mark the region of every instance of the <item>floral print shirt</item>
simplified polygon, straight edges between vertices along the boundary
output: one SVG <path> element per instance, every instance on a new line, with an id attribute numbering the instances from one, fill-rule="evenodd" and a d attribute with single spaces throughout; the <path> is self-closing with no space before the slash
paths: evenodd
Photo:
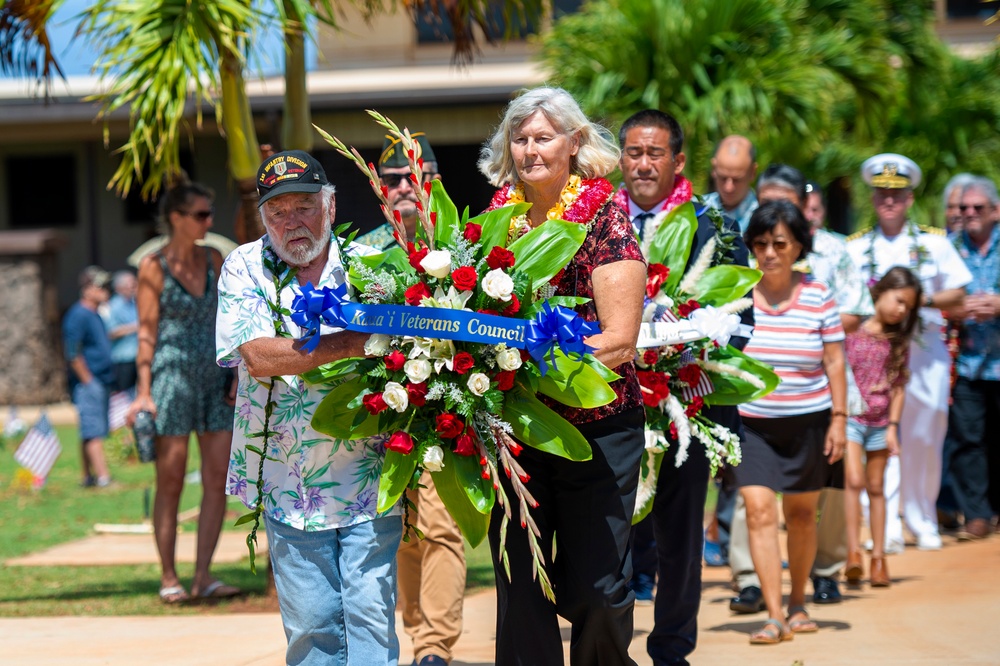
<path id="1" fill-rule="evenodd" d="M 300 530 L 316 531 L 349 526 L 376 518 L 377 495 L 386 438 L 380 437 L 354 441 L 338 441 L 315 431 L 310 425 L 313 413 L 332 386 L 310 384 L 294 374 L 276 379 L 272 399 L 276 404 L 269 423 L 272 432 L 263 469 L 263 503 L 267 517 Z M 253 340 L 277 336 L 268 301 L 275 302 L 274 276 L 263 265 L 262 252 L 273 253 L 267 235 L 255 242 L 241 246 L 227 258 L 220 277 L 216 335 L 216 357 L 220 366 L 238 368 L 239 380 L 226 493 L 239 497 L 248 508 L 255 508 L 258 497 L 256 487 L 260 458 L 246 446 L 262 446 L 264 438 L 252 436 L 264 430 L 264 415 L 270 377 L 262 381 L 249 375 L 239 347 Z M 317 286 L 336 286 L 346 281 L 337 246 L 332 244 L 328 262 Z M 301 289 L 294 279 L 281 293 L 280 305 L 287 309 Z M 303 334 L 287 315 L 282 318 L 283 329 L 295 339 Z M 322 333 L 331 333 L 339 329 L 325 328 Z M 368 249 L 353 244 L 360 252 Z"/>

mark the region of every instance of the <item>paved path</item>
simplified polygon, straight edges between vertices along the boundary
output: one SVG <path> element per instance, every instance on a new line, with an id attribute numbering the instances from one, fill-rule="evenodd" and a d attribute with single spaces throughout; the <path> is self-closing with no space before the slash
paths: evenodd
<path id="1" fill-rule="evenodd" d="M 850 590 L 841 605 L 812 607 L 813 617 L 820 623 L 821 632 L 775 646 L 749 646 L 747 634 L 761 624 L 764 616 L 731 616 L 727 606 L 729 592 L 724 569 L 706 569 L 698 648 L 691 663 L 706 666 L 731 666 L 740 664 L 824 666 L 846 664 L 1000 664 L 1000 643 L 996 640 L 1000 606 L 1000 536 L 982 542 L 959 544 L 947 537 L 943 551 L 922 553 L 911 548 L 889 560 L 895 585 L 887 590 Z M 284 641 L 279 617 L 272 613 L 153 617 L 0 619 L 0 664 L 22 665 L 127 666 L 150 663 L 166 666 L 258 666 L 282 664 Z M 456 666 L 478 666 L 492 663 L 496 596 L 489 590 L 466 597 L 465 630 L 456 648 Z M 644 653 L 645 638 L 652 625 L 652 607 L 637 607 L 632 656 L 642 666 L 652 663 Z M 408 664 L 413 655 L 404 636 L 401 664 Z"/>

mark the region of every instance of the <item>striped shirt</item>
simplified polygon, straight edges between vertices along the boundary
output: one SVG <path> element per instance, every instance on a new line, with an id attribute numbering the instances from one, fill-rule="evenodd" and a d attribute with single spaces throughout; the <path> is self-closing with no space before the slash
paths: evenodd
<path id="1" fill-rule="evenodd" d="M 823 365 L 824 343 L 844 341 L 845 336 L 835 301 L 826 284 L 803 275 L 788 304 L 781 310 L 773 309 L 754 291 L 754 312 L 756 324 L 753 336 L 745 351 L 750 356 L 773 367 L 780 380 L 776 390 L 763 398 L 740 406 L 741 416 L 756 418 L 778 418 L 818 412 L 830 408 L 832 404 L 828 380 Z"/>

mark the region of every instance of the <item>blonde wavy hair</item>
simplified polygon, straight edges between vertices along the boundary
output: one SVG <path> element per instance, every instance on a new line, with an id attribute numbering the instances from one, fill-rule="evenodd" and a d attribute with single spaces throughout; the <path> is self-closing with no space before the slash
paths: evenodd
<path id="1" fill-rule="evenodd" d="M 577 154 L 571 158 L 570 172 L 585 178 L 604 177 L 617 167 L 621 153 L 610 131 L 588 119 L 574 98 L 564 89 L 553 87 L 539 87 L 527 91 L 509 103 L 499 127 L 481 149 L 478 168 L 494 187 L 518 181 L 516 167 L 510 149 L 512 133 L 536 112 L 541 111 L 552 125 L 563 134 L 579 136 L 579 148 Z"/>

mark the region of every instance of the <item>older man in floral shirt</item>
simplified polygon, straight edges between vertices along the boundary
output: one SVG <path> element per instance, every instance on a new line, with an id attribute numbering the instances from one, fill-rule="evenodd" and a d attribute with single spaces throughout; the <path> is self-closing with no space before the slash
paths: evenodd
<path id="1" fill-rule="evenodd" d="M 345 283 L 345 269 L 331 229 L 335 211 L 334 189 L 317 160 L 302 151 L 289 151 L 269 157 L 258 170 L 258 191 L 266 236 L 231 253 L 220 277 L 217 328 L 217 359 L 222 366 L 239 367 L 239 382 L 227 492 L 238 497 L 252 510 L 261 501 L 280 608 L 288 642 L 288 664 L 397 664 L 399 648 L 394 623 L 396 576 L 395 556 L 401 536 L 401 520 L 396 510 L 381 516 L 376 513 L 377 488 L 384 450 L 381 438 L 349 442 L 335 440 L 312 429 L 312 415 L 330 388 L 305 382 L 300 374 L 340 358 L 363 356 L 367 335 L 335 329 L 323 330 L 317 347 L 308 353 L 296 339 L 303 333 L 285 312 L 305 284 L 334 287 Z M 264 463 L 250 447 L 267 450 Z"/>

